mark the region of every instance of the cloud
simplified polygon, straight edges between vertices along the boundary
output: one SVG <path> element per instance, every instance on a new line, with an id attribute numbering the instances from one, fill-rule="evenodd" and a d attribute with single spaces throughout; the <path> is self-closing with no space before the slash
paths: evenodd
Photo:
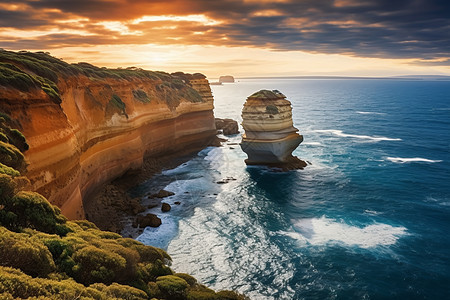
<path id="1" fill-rule="evenodd" d="M 137 0 L 80 0 L 76 1 L 54 0 L 34 0 L 8 1 L 0 3 L 0 47 L 15 49 L 48 49 L 64 46 L 122 44 L 126 45 L 154 43 L 164 45 L 171 44 L 262 47 L 282 51 L 304 51 L 314 53 L 340 53 L 362 57 L 395 58 L 412 58 L 423 64 L 428 60 L 434 65 L 449 65 L 446 61 L 450 56 L 450 41 L 447 36 L 450 31 L 450 2 L 446 0 L 354 0 L 254 1 L 224 0 L 220 1 L 200 0 L 155 0 L 151 1 Z M 42 34 L 37 37 L 33 32 Z"/>

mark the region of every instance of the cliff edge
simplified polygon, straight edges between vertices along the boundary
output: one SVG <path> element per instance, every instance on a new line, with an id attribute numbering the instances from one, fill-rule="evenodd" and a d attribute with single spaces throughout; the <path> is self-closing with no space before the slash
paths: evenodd
<path id="1" fill-rule="evenodd" d="M 100 186 L 132 169 L 139 169 L 143 163 L 144 157 L 175 152 L 180 149 L 205 144 L 216 134 L 213 111 L 213 99 L 208 82 L 203 74 L 194 74 L 153 72 L 135 68 L 121 69 L 99 68 L 86 63 L 68 64 L 45 53 L 13 52 L 1 50 L 0 55 L 0 108 L 18 122 L 17 126 L 24 134 L 30 147 L 26 154 L 28 165 L 27 177 L 31 180 L 32 189 L 47 197 L 50 202 L 60 207 L 63 214 L 70 219 L 84 218 L 83 202 Z"/>

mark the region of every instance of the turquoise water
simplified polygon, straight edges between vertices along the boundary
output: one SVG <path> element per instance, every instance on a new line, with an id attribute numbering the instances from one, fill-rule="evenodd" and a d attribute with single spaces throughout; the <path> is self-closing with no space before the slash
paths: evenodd
<path id="1" fill-rule="evenodd" d="M 294 123 L 304 137 L 304 141 L 293 154 L 312 163 L 304 170 L 279 173 L 260 167 L 247 167 L 244 162 L 246 156 L 239 147 L 240 136 L 233 136 L 220 148 L 206 148 L 193 159 L 175 169 L 165 171 L 155 179 L 170 181 L 166 189 L 177 194 L 165 200 L 171 204 L 179 200 L 182 205 L 172 205 L 172 211 L 164 214 L 153 208 L 163 219 L 163 225 L 157 229 L 147 228 L 138 239 L 148 244 L 165 248 L 173 258 L 173 266 L 177 271 L 190 273 L 214 289 L 235 289 L 256 299 L 450 299 L 450 82 L 437 81 L 361 80 L 241 80 L 236 83 L 213 87 L 216 117 L 228 117 L 241 120 L 240 111 L 247 96 L 260 89 L 279 89 L 292 102 Z M 223 185 L 215 182 L 228 177 L 236 178 Z"/>

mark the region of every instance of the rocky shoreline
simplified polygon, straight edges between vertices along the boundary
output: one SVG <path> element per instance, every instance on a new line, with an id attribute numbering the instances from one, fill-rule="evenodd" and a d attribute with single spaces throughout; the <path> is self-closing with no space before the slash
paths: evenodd
<path id="1" fill-rule="evenodd" d="M 147 197 L 143 202 L 141 197 L 133 198 L 128 194 L 128 190 L 150 179 L 155 175 L 166 169 L 172 169 L 192 159 L 199 151 L 207 146 L 221 146 L 222 139 L 215 137 L 208 145 L 201 147 L 193 147 L 170 154 L 154 157 L 146 157 L 141 169 L 136 171 L 128 172 L 122 176 L 103 186 L 95 193 L 84 202 L 84 206 L 86 215 L 86 219 L 94 223 L 102 230 L 115 232 L 120 234 L 125 237 L 130 237 L 135 238 L 141 233 L 144 228 L 137 228 L 132 225 L 137 219 L 139 214 L 151 207 L 161 206 L 161 203 L 164 197 Z M 155 184 L 152 188 L 152 193 L 157 193 L 166 186 L 166 183 Z"/>

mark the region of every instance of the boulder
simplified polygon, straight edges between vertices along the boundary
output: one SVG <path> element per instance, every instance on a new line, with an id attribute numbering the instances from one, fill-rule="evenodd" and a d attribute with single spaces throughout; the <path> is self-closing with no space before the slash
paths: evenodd
<path id="1" fill-rule="evenodd" d="M 221 130 L 222 130 L 223 134 L 226 135 L 231 135 L 239 133 L 239 129 L 237 121 L 230 119 L 225 119 L 215 118 L 216 129 Z"/>
<path id="2" fill-rule="evenodd" d="M 144 228 L 148 226 L 153 227 L 159 227 L 161 224 L 161 219 L 157 216 L 155 214 L 151 214 L 151 213 L 144 216 L 137 216 L 134 223 L 133 222 L 133 227 L 135 227 Z"/>
<path id="3" fill-rule="evenodd" d="M 162 212 L 167 212 L 171 210 L 171 206 L 167 203 L 164 203 L 163 201 L 161 209 Z"/>
<path id="4" fill-rule="evenodd" d="M 175 195 L 175 193 L 161 189 L 158 193 L 149 195 L 148 198 L 152 199 L 155 198 L 163 198 L 168 197 L 174 195 Z"/>

